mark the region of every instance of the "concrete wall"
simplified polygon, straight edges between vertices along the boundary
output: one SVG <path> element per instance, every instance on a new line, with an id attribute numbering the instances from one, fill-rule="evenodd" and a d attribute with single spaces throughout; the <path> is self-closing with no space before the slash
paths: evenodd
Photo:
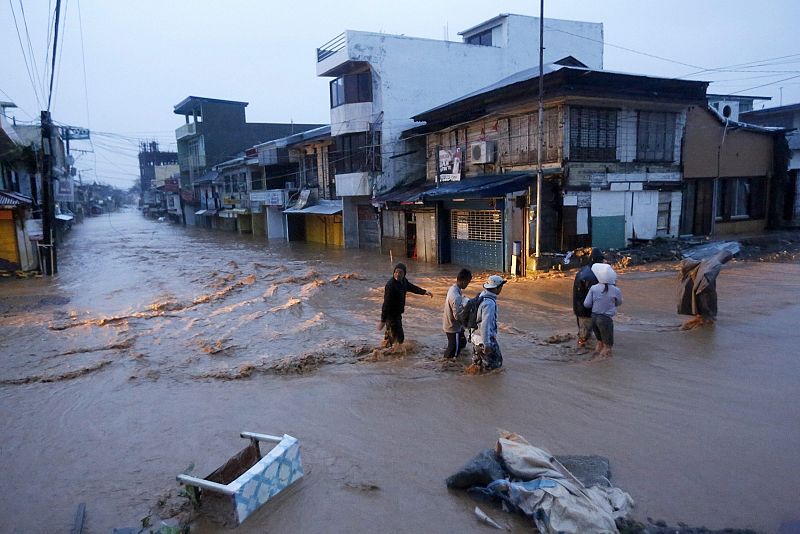
<path id="1" fill-rule="evenodd" d="M 287 237 L 285 223 L 285 218 L 282 207 L 269 207 L 265 206 L 264 209 L 266 213 L 266 226 L 267 238 L 271 240 L 285 240 Z"/>
<path id="2" fill-rule="evenodd" d="M 772 172 L 773 142 L 771 135 L 737 129 L 726 128 L 711 112 L 704 108 L 692 106 L 687 117 L 683 159 L 685 178 L 722 177 L 766 176 Z M 721 146 L 718 171 L 718 150 Z"/>

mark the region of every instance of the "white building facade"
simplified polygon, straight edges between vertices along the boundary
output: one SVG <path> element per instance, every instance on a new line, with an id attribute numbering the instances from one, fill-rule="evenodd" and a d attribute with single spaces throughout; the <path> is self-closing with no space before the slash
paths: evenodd
<path id="1" fill-rule="evenodd" d="M 424 139 L 400 140 L 401 132 L 415 126 L 411 116 L 483 87 L 517 72 L 538 65 L 539 19 L 522 15 L 503 14 L 460 33 L 463 43 L 349 30 L 317 49 L 317 76 L 330 77 L 331 131 L 334 141 L 332 156 L 337 195 L 342 197 L 345 246 L 367 248 L 380 246 L 379 216 L 371 201 L 372 197 L 401 185 L 424 179 L 426 160 Z M 592 68 L 601 69 L 603 62 L 603 25 L 598 23 L 546 19 L 544 61 L 551 62 L 571 55 Z"/>

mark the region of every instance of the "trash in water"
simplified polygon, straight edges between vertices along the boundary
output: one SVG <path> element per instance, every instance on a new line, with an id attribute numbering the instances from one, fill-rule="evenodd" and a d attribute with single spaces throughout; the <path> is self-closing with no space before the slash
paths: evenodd
<path id="1" fill-rule="evenodd" d="M 511 510 L 521 513 L 532 519 L 539 531 L 543 533 L 618 532 L 615 521 L 628 516 L 633 506 L 633 500 L 628 494 L 608 483 L 607 471 L 602 477 L 593 472 L 595 485 L 587 487 L 559 461 L 547 451 L 533 446 L 520 436 L 512 433 L 501 432 L 495 448 L 483 451 L 464 466 L 459 472 L 446 480 L 449 488 L 467 488 L 473 496 L 501 502 Z M 475 513 L 482 521 L 503 529 L 476 507 Z M 581 457 L 568 457 L 572 465 L 581 465 Z M 585 465 L 598 465 L 593 456 Z M 485 521 L 481 514 L 491 522 Z"/>
<path id="2" fill-rule="evenodd" d="M 483 523 L 493 527 L 497 529 L 504 530 L 504 528 L 496 522 L 478 507 L 476 505 L 474 512 L 479 521 Z"/>
<path id="3" fill-rule="evenodd" d="M 281 437 L 242 431 L 241 437 L 251 440 L 249 445 L 232 457 L 224 464 L 205 478 L 199 478 L 184 474 L 178 475 L 177 480 L 185 485 L 191 501 L 201 512 L 212 520 L 227 526 L 237 526 L 273 497 L 304 475 L 298 439 L 285 434 Z M 266 455 L 262 457 L 259 442 L 277 443 Z"/>

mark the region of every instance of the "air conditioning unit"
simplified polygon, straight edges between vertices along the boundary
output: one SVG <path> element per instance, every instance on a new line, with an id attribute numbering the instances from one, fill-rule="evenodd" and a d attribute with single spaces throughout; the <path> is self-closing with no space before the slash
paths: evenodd
<path id="1" fill-rule="evenodd" d="M 740 103 L 737 101 L 731 101 L 721 100 L 723 101 L 716 102 L 715 106 L 721 115 L 725 118 L 729 119 L 733 121 L 738 121 L 740 108 L 739 109 Z"/>
<path id="2" fill-rule="evenodd" d="M 472 164 L 480 164 L 493 163 L 495 158 L 495 145 L 493 141 L 479 141 L 470 144 L 470 160 Z"/>

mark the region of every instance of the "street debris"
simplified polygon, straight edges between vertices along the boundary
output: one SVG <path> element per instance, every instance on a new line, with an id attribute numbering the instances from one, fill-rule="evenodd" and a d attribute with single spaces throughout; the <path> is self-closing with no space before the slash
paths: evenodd
<path id="1" fill-rule="evenodd" d="M 632 509 L 634 501 L 628 494 L 608 484 L 608 476 L 594 476 L 594 485 L 588 487 L 547 451 L 533 446 L 517 434 L 501 431 L 495 449 L 484 450 L 454 475 L 447 479 L 447 486 L 453 489 L 467 489 L 472 496 L 501 502 L 509 509 L 523 514 L 532 519 L 538 530 L 543 533 L 618 532 L 615 520 L 626 518 Z M 575 465 L 578 457 L 567 457 Z M 492 520 L 496 528 L 503 528 Z M 474 512 L 480 517 L 478 508 Z"/>
<path id="2" fill-rule="evenodd" d="M 185 474 L 178 475 L 177 480 L 185 486 L 189 499 L 196 509 L 213 521 L 229 526 L 237 526 L 279 493 L 304 476 L 298 439 L 288 435 L 276 436 L 241 431 L 240 436 L 249 440 L 249 444 L 229 459 L 226 463 L 204 478 L 200 478 Z M 260 443 L 274 443 L 273 448 L 265 455 L 261 454 Z"/>
<path id="3" fill-rule="evenodd" d="M 476 516 L 479 521 L 496 529 L 503 530 L 509 530 L 503 527 L 496 522 L 484 512 L 476 505 L 474 512 Z"/>

